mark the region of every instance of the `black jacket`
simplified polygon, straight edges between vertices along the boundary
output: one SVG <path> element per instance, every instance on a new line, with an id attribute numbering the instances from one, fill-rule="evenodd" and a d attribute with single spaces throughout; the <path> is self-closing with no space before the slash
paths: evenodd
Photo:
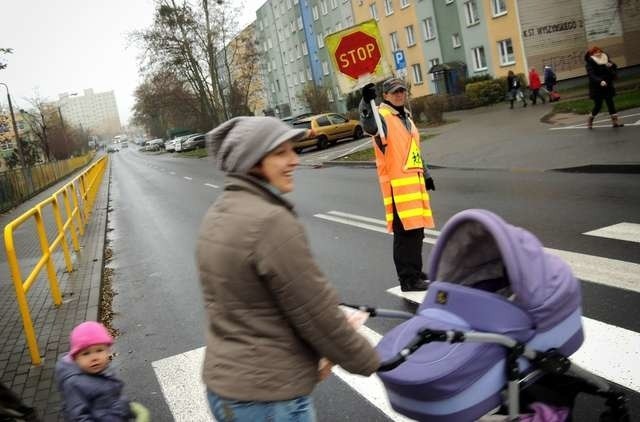
<path id="1" fill-rule="evenodd" d="M 615 96 L 615 90 L 613 82 L 616 77 L 617 65 L 610 60 L 606 55 L 607 61 L 610 65 L 597 63 L 588 53 L 585 55 L 586 69 L 589 79 L 589 94 L 591 99 L 612 97 Z M 601 81 L 605 81 L 607 85 L 605 87 L 601 86 Z"/>

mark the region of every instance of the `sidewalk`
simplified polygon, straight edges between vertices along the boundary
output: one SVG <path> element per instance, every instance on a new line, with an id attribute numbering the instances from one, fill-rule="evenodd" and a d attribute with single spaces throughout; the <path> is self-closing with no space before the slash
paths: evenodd
<path id="1" fill-rule="evenodd" d="M 556 170 L 594 172 L 598 171 L 627 172 L 640 173 L 640 125 L 635 125 L 640 119 L 640 109 L 630 109 L 619 113 L 624 123 L 634 125 L 615 129 L 611 128 L 608 114 L 603 112 L 597 116 L 596 126 L 605 126 L 589 130 L 585 129 L 586 117 L 571 114 L 555 115 L 554 124 L 540 122 L 542 118 L 552 111 L 552 104 L 529 105 L 525 108 L 518 104 L 511 110 L 506 102 L 490 106 L 446 113 L 444 118 L 455 122 L 441 126 L 419 130 L 424 134 L 438 134 L 422 143 L 422 150 L 431 168 L 481 169 L 523 171 L 541 171 Z M 362 166 L 375 166 L 374 162 L 357 162 L 335 160 L 324 164 L 329 165 Z"/>
<path id="2" fill-rule="evenodd" d="M 44 268 L 27 295 L 31 314 L 43 363 L 37 367 L 32 365 L 23 329 L 22 321 L 16 300 L 15 292 L 7 263 L 4 241 L 0 242 L 0 350 L 0 381 L 20 396 L 27 405 L 36 407 L 43 421 L 62 421 L 60 414 L 60 401 L 54 379 L 54 366 L 59 355 L 69 350 L 68 335 L 76 324 L 88 319 L 97 320 L 100 292 L 106 224 L 110 167 L 106 172 L 94 204 L 94 209 L 83 236 L 79 238 L 80 250 L 74 257 L 74 272 L 65 273 L 62 253 L 58 252 L 54 255 L 63 303 L 58 309 L 53 305 Z M 14 236 L 23 279 L 35 265 L 40 248 L 33 224 L 25 223 L 16 231 Z M 7 213 L 0 216 L 0 223 L 2 227 L 50 195 L 70 180 L 71 176 Z M 54 226 L 52 215 L 45 215 L 44 219 L 48 229 Z"/>

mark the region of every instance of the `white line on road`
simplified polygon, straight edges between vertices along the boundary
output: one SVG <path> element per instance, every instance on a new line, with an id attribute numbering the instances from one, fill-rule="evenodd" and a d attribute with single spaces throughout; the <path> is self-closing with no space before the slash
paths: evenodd
<path id="1" fill-rule="evenodd" d="M 580 123 L 580 124 L 565 126 L 561 127 L 549 128 L 551 130 L 556 130 L 579 129 L 588 129 L 587 123 Z M 622 119 L 629 117 L 639 116 L 640 113 L 632 113 L 634 114 L 624 115 L 625 116 L 620 115 L 619 118 Z M 634 123 L 625 123 L 625 126 L 636 126 L 640 125 L 640 120 Z M 593 121 L 595 124 L 609 121 L 609 119 L 601 119 Z M 611 127 L 611 125 L 594 125 L 593 128 L 602 127 Z"/>
<path id="2" fill-rule="evenodd" d="M 184 176 L 184 179 L 188 180 L 192 180 L 192 178 L 190 177 Z"/>
<path id="3" fill-rule="evenodd" d="M 628 290 L 640 293 L 640 264 L 579 253 L 549 248 L 544 248 L 546 252 L 559 256 L 570 265 L 575 276 L 583 280 L 595 283 Z M 329 211 L 328 214 L 315 214 L 314 216 L 322 219 L 386 234 L 386 229 L 380 226 L 368 224 L 360 221 L 379 223 L 383 221 L 367 217 L 333 211 Z M 435 244 L 435 239 L 425 237 L 423 243 Z M 432 235 L 437 236 L 438 231 L 430 231 Z M 337 215 L 349 216 L 349 218 L 341 217 Z"/>
<path id="4" fill-rule="evenodd" d="M 206 183 L 204 185 L 212 188 L 216 188 L 216 189 L 220 187 L 217 185 L 212 184 L 208 183 Z"/>
<path id="5" fill-rule="evenodd" d="M 640 224 L 623 222 L 621 223 L 598 229 L 583 233 L 586 235 L 594 236 L 640 243 Z"/>
<path id="6" fill-rule="evenodd" d="M 171 175 L 175 175 L 176 173 L 173 171 L 170 172 Z"/>
<path id="7" fill-rule="evenodd" d="M 588 318 L 583 316 L 583 328 L 585 335 L 585 341 L 579 350 L 570 357 L 572 361 L 586 369 L 602 377 L 636 391 L 640 391 L 640 380 L 637 376 L 640 371 L 640 334 L 636 332 Z M 425 292 L 402 292 L 399 286 L 386 290 L 390 293 L 416 303 L 421 303 L 425 296 Z"/>
<path id="8" fill-rule="evenodd" d="M 152 366 L 160 385 L 166 401 L 176 422 L 203 422 L 212 420 L 205 397 L 205 387 L 201 380 L 201 373 L 204 357 L 205 348 L 203 347 L 152 362 Z M 389 404 L 383 384 L 377 376 L 365 377 L 348 373 L 348 372 L 336 366 L 332 370 L 334 374 L 340 378 L 359 394 L 383 412 L 394 421 L 405 422 L 410 420 L 395 412 Z M 363 325 L 358 331 L 375 346 L 381 339 L 381 335 Z"/>

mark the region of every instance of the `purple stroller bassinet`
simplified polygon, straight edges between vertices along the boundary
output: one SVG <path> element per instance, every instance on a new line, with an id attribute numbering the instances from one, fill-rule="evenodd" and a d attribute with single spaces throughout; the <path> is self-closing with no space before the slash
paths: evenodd
<path id="1" fill-rule="evenodd" d="M 429 273 L 434 281 L 415 316 L 388 332 L 379 343 L 378 350 L 384 361 L 396 355 L 423 329 L 492 333 L 505 335 L 532 349 L 544 351 L 554 348 L 567 357 L 579 348 L 583 340 L 580 305 L 581 301 L 580 287 L 567 264 L 555 256 L 546 253 L 537 238 L 525 230 L 510 225 L 492 212 L 476 209 L 459 212 L 447 222 L 431 254 Z M 418 420 L 441 421 L 473 421 L 503 404 L 502 394 L 507 384 L 507 349 L 498 343 L 457 342 L 455 338 L 447 342 L 433 342 L 420 347 L 394 370 L 378 373 L 386 388 L 391 405 L 398 412 Z M 520 372 L 525 375 L 530 369 L 530 361 L 521 357 L 518 361 Z"/>

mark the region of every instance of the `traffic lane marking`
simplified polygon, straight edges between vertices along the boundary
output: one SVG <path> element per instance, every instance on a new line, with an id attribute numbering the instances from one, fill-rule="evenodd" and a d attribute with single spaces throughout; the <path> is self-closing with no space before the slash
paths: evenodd
<path id="1" fill-rule="evenodd" d="M 583 234 L 587 235 L 600 237 L 626 241 L 640 243 L 640 224 L 634 223 L 624 222 L 609 226 L 583 233 Z"/>
<path id="2" fill-rule="evenodd" d="M 214 420 L 210 413 L 206 397 L 206 388 L 201 378 L 201 374 L 204 358 L 205 346 L 156 361 L 151 364 L 157 378 L 166 401 L 176 422 L 202 422 Z M 334 366 L 331 371 L 346 383 L 354 390 L 394 421 L 407 422 L 411 420 L 394 411 L 389 404 L 384 386 L 377 375 L 366 377 L 349 373 L 338 366 Z M 364 325 L 357 330 L 362 335 L 374 346 L 379 342 L 382 336 Z"/>
<path id="3" fill-rule="evenodd" d="M 549 130 L 555 130 L 578 129 L 588 129 L 587 123 L 580 123 L 578 124 L 553 128 L 549 128 Z M 630 117 L 640 116 L 640 113 L 632 113 L 634 114 L 622 115 L 618 115 L 619 119 L 621 120 L 625 118 Z M 626 123 L 625 126 L 640 126 L 640 119 L 634 123 Z M 594 124 L 610 121 L 610 119 L 604 118 L 605 119 L 594 120 Z M 600 127 L 611 127 L 611 125 L 594 125 L 593 128 Z"/>
<path id="4" fill-rule="evenodd" d="M 545 251 L 561 258 L 570 265 L 574 275 L 581 280 L 640 293 L 640 265 L 620 260 L 605 258 L 581 253 L 549 248 L 544 247 Z M 320 213 L 313 216 L 321 219 L 361 228 L 372 231 L 388 234 L 385 221 L 336 211 L 330 211 L 325 214 Z M 436 240 L 428 235 L 438 236 L 440 232 L 434 231 L 425 232 L 424 243 L 435 244 Z"/>
<path id="5" fill-rule="evenodd" d="M 217 189 L 218 187 L 219 189 L 219 186 L 214 184 L 206 183 L 204 183 L 204 185 L 209 187 Z"/>
<path id="6" fill-rule="evenodd" d="M 601 377 L 635 391 L 640 391 L 640 380 L 637 376 L 640 372 L 640 337 L 639 333 L 582 316 L 585 340 L 581 347 L 570 357 L 573 362 Z M 391 294 L 419 304 L 424 300 L 426 292 L 402 292 L 399 286 L 386 290 Z"/>
<path id="7" fill-rule="evenodd" d="M 190 177 L 184 176 L 184 179 L 191 181 L 193 179 Z"/>

